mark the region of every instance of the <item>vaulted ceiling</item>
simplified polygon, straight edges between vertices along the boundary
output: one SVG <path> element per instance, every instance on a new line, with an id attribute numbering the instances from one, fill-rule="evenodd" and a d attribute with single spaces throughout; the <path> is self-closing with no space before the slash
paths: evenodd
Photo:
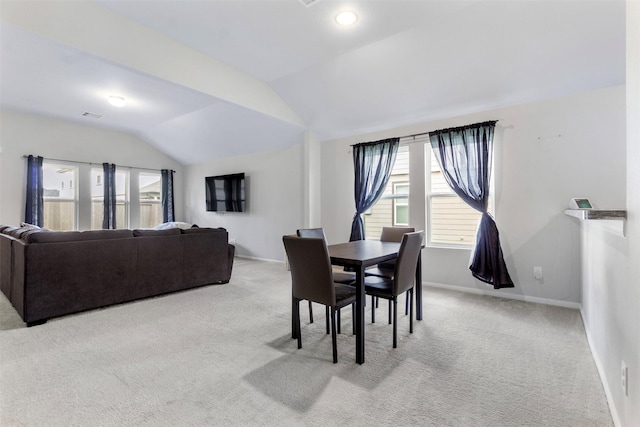
<path id="1" fill-rule="evenodd" d="M 1 107 L 133 133 L 186 165 L 300 144 L 307 130 L 320 141 L 544 99 L 625 83 L 625 2 L 621 0 L 413 0 L 342 1 L 326 0 L 94 0 L 74 1 L 2 0 L 0 4 L 0 103 Z M 342 29 L 333 21 L 337 12 L 346 8 L 358 12 L 358 23 Z M 119 109 L 106 102 L 109 94 L 124 96 L 128 105 Z"/>

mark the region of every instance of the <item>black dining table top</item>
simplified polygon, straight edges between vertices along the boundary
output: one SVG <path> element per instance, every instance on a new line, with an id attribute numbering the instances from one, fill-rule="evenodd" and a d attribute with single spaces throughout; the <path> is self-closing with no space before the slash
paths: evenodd
<path id="1" fill-rule="evenodd" d="M 328 248 L 332 264 L 340 265 L 365 266 L 373 265 L 391 259 L 396 258 L 401 243 L 393 242 L 383 242 L 375 240 L 361 240 L 352 242 L 329 245 Z"/>

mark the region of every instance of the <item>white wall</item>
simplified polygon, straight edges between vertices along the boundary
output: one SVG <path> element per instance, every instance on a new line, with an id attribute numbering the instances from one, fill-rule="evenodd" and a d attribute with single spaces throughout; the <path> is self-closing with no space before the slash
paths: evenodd
<path id="1" fill-rule="evenodd" d="M 24 220 L 26 176 L 26 160 L 22 156 L 30 154 L 37 155 L 47 158 L 100 164 L 104 162 L 114 163 L 118 165 L 154 169 L 172 169 L 176 171 L 174 183 L 176 216 L 176 220 L 184 220 L 183 175 L 182 165 L 135 136 L 110 130 L 5 110 L 0 110 L 0 223 L 5 224 L 17 225 Z"/>
<path id="2" fill-rule="evenodd" d="M 303 175 L 304 155 L 304 140 L 300 145 L 284 149 L 234 158 L 227 158 L 216 161 L 185 167 L 186 183 L 186 199 L 187 221 L 203 227 L 223 227 L 227 229 L 230 239 L 235 241 L 237 255 L 248 257 L 283 261 L 284 251 L 282 240 L 282 235 L 295 233 L 296 229 L 305 226 L 304 190 L 306 180 Z M 205 194 L 205 176 L 245 172 L 246 181 L 247 213 L 218 213 L 206 211 Z"/>
<path id="3" fill-rule="evenodd" d="M 423 278 L 427 282 L 457 286 L 472 291 L 483 292 L 490 288 L 489 293 L 577 307 L 581 299 L 579 225 L 563 213 L 571 197 L 589 197 L 596 204 L 604 208 L 625 208 L 625 87 L 613 87 L 584 94 L 458 117 L 323 143 L 322 150 L 322 224 L 330 241 L 343 241 L 348 239 L 352 217 L 355 209 L 353 199 L 353 169 L 350 144 L 419 133 L 495 119 L 499 120 L 495 140 L 496 217 L 506 262 L 516 288 L 497 292 L 472 277 L 467 268 L 471 250 L 426 248 L 423 252 Z M 424 228 L 424 175 L 411 173 L 411 223 L 419 228 Z M 544 279 L 539 283 L 532 275 L 533 266 L 543 267 Z M 412 146 L 412 156 L 420 151 Z"/>
<path id="4" fill-rule="evenodd" d="M 598 222 L 582 221 L 583 281 L 583 301 L 582 314 L 592 351 L 605 387 L 616 425 L 623 426 L 640 426 L 640 166 L 640 54 L 640 2 L 627 1 L 627 77 L 626 86 L 627 118 L 626 127 L 627 131 L 626 158 L 627 206 L 626 237 L 612 233 Z M 621 385 L 621 370 L 622 360 L 628 365 L 628 396 L 624 395 Z"/>

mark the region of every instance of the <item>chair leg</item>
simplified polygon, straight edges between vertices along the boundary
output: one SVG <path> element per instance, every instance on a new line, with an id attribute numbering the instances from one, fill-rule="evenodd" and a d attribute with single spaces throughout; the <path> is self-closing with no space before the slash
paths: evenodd
<path id="1" fill-rule="evenodd" d="M 413 289 L 410 289 L 407 294 L 410 298 L 409 300 L 410 306 L 410 333 L 413 333 L 413 320 L 414 306 Z"/>
<path id="2" fill-rule="evenodd" d="M 397 297 L 394 297 L 393 300 L 393 348 L 397 348 Z"/>
<path id="3" fill-rule="evenodd" d="M 313 315 L 312 303 L 310 300 L 308 303 L 309 309 L 309 313 L 310 323 L 312 323 L 314 322 Z"/>
<path id="4" fill-rule="evenodd" d="M 294 314 L 296 325 L 296 330 L 298 349 L 301 349 L 301 332 L 300 317 L 299 300 L 295 299 L 294 310 Z"/>
<path id="5" fill-rule="evenodd" d="M 372 296 L 372 307 L 371 316 L 372 324 L 375 323 L 375 315 L 376 301 L 376 297 Z"/>
<path id="6" fill-rule="evenodd" d="M 329 334 L 330 334 L 330 317 L 329 319 L 330 313 L 330 309 L 327 305 L 326 308 L 326 333 Z"/>
<path id="7" fill-rule="evenodd" d="M 337 346 L 336 323 L 336 311 L 334 307 L 331 307 L 331 323 L 332 341 L 333 363 L 337 363 Z"/>
<path id="8" fill-rule="evenodd" d="M 378 308 L 379 306 L 379 297 L 376 297 L 375 300 L 375 307 Z"/>
<path id="9" fill-rule="evenodd" d="M 409 310 L 410 298 L 413 298 L 411 297 L 410 297 L 408 292 L 406 293 L 405 310 L 405 315 L 407 315 Z"/>
<path id="10" fill-rule="evenodd" d="M 341 332 L 341 320 L 340 309 L 338 309 L 336 310 L 337 322 L 337 333 L 340 334 Z"/>
<path id="11" fill-rule="evenodd" d="M 388 324 L 392 324 L 392 304 L 391 300 L 389 300 L 388 311 Z"/>

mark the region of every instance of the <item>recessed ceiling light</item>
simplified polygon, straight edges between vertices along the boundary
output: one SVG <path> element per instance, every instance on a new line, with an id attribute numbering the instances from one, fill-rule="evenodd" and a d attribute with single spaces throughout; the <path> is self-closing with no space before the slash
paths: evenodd
<path id="1" fill-rule="evenodd" d="M 111 105 L 118 107 L 122 107 L 126 105 L 126 102 L 124 98 L 120 96 L 109 96 L 108 100 Z"/>
<path id="2" fill-rule="evenodd" d="M 339 13 L 338 13 L 335 18 L 336 22 L 341 25 L 346 26 L 354 24 L 358 19 L 358 17 L 356 13 L 352 11 L 344 11 Z"/>

